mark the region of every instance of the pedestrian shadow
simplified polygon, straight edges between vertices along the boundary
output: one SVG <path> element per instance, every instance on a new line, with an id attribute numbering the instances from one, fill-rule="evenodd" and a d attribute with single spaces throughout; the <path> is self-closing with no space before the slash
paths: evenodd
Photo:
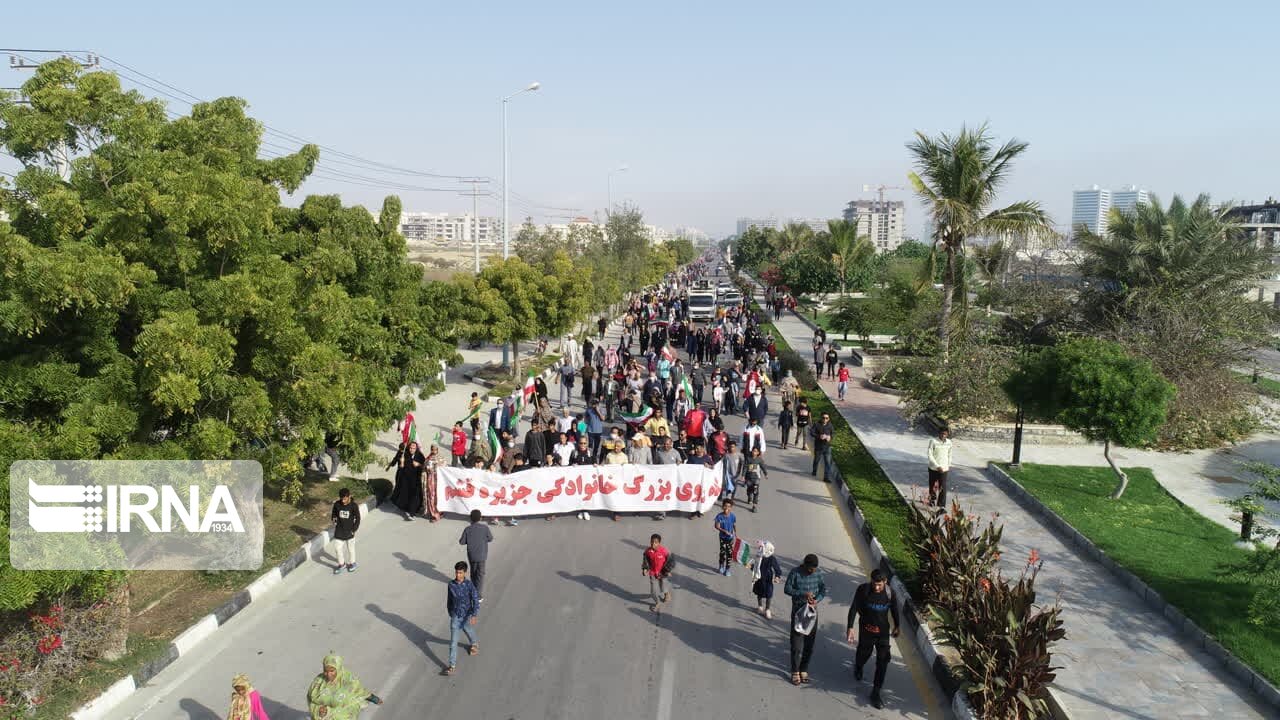
<path id="1" fill-rule="evenodd" d="M 712 656 L 761 677 L 778 678 L 787 671 L 785 644 L 778 633 L 765 628 L 763 632 L 738 626 L 724 627 L 686 620 L 676 614 L 665 612 L 659 615 L 645 608 L 629 608 L 630 612 L 640 619 L 656 623 L 668 629 L 672 638 L 682 642 L 694 651 Z"/>
<path id="2" fill-rule="evenodd" d="M 556 573 L 565 579 L 580 583 L 585 587 L 593 591 L 607 593 L 626 601 L 634 603 L 643 603 L 648 604 L 649 596 L 648 592 L 640 593 L 631 592 L 609 581 L 594 575 L 574 575 L 566 571 L 562 570 Z"/>
<path id="3" fill-rule="evenodd" d="M 429 563 L 411 558 L 402 552 L 395 552 L 392 556 L 399 560 L 402 568 L 415 572 L 429 579 L 440 582 L 447 583 L 454 579 L 445 575 Z"/>
<path id="4" fill-rule="evenodd" d="M 438 638 L 432 635 L 406 618 L 396 613 L 384 610 L 378 605 L 374 603 L 369 603 L 364 606 L 380 620 L 399 631 L 416 648 L 421 648 L 424 653 L 442 669 L 448 666 L 431 648 L 435 644 L 449 645 L 447 639 Z"/>
<path id="5" fill-rule="evenodd" d="M 193 699 L 189 698 L 185 698 L 179 701 L 179 708 L 183 711 L 187 713 L 187 720 L 220 720 L 222 715 Z"/>
<path id="6" fill-rule="evenodd" d="M 262 698 L 263 708 L 273 720 L 309 720 L 310 716 L 310 712 L 297 709 L 283 704 L 263 696 Z"/>
<path id="7" fill-rule="evenodd" d="M 795 499 L 829 508 L 833 505 L 830 497 L 811 493 L 786 490 L 779 488 L 775 492 Z"/>

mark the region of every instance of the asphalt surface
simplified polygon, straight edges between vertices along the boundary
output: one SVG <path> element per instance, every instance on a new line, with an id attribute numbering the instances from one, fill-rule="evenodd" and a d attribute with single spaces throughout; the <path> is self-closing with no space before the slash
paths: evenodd
<path id="1" fill-rule="evenodd" d="M 385 699 L 385 705 L 365 709 L 362 718 L 436 717 L 502 720 L 536 718 L 753 718 L 802 717 L 949 718 L 931 678 L 905 638 L 897 641 L 883 696 L 887 707 L 877 712 L 866 699 L 871 685 L 852 680 L 852 647 L 844 641 L 847 610 L 856 585 L 865 580 L 864 562 L 834 489 L 810 476 L 810 454 L 776 447 L 777 431 L 771 421 L 760 512 L 737 509 L 740 536 L 773 541 L 785 574 L 809 551 L 819 555 L 830 594 L 819 610 L 819 635 L 807 687 L 793 687 L 788 680 L 788 599 L 777 584 L 772 621 L 756 613 L 749 570 L 740 567 L 727 579 L 716 572 L 717 541 L 710 513 L 702 518 L 630 516 L 523 520 L 518 527 L 493 527 L 485 596 L 477 627 L 480 653 L 472 658 L 460 646 L 457 674 L 444 678 L 449 630 L 444 598 L 454 562 L 466 557 L 457 540 L 466 522 L 453 516 L 435 525 L 376 510 L 358 532 L 358 572 L 333 576 L 331 555 L 313 560 L 165 670 L 110 715 L 122 718 L 209 720 L 226 716 L 232 675 L 248 673 L 273 720 L 307 718 L 305 692 L 326 653 L 336 650 L 365 685 Z M 661 533 L 677 561 L 671 600 L 658 615 L 649 610 L 648 580 L 640 574 L 641 552 L 653 532 Z M 741 434 L 742 417 L 727 418 L 731 438 Z M 771 411 L 781 406 L 775 393 L 770 393 Z"/>

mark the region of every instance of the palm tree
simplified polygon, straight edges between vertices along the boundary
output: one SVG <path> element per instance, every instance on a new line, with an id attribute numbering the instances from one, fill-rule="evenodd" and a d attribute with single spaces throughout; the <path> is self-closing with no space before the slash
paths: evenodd
<path id="1" fill-rule="evenodd" d="M 807 225 L 799 223 L 788 223 L 784 228 L 772 234 L 771 239 L 778 254 L 779 261 L 803 249 L 811 244 L 814 238 L 813 230 Z"/>
<path id="2" fill-rule="evenodd" d="M 1021 201 L 996 210 L 991 208 L 1001 187 L 1008 178 L 1014 159 L 1027 149 L 1028 144 L 1014 139 L 997 148 L 985 124 L 975 129 L 963 128 L 954 136 L 944 133 L 934 138 L 919 132 L 907 148 L 914 155 L 917 172 L 909 173 L 909 179 L 923 202 L 935 228 L 933 240 L 935 256 L 938 252 L 945 254 L 945 266 L 939 337 L 944 362 L 948 359 L 953 298 L 956 285 L 956 256 L 964 254 L 966 238 L 983 235 L 1002 235 L 1025 236 L 1051 232 L 1050 218 L 1035 201 Z"/>
<path id="3" fill-rule="evenodd" d="M 828 221 L 829 245 L 831 252 L 831 260 L 840 279 L 842 296 L 846 293 L 848 276 L 857 266 L 869 260 L 874 255 L 875 249 L 868 236 L 857 236 L 857 224 L 843 219 Z"/>
<path id="4" fill-rule="evenodd" d="M 1101 282 L 1103 289 L 1127 298 L 1158 291 L 1205 299 L 1241 296 L 1270 271 L 1270 250 L 1260 247 L 1226 217 L 1227 208 L 1213 208 L 1207 195 L 1202 194 L 1189 206 L 1176 194 L 1167 209 L 1162 208 L 1156 196 L 1127 213 L 1112 208 L 1105 237 L 1082 228 L 1076 238 L 1084 254 L 1082 270 L 1085 277 Z"/>
<path id="5" fill-rule="evenodd" d="M 1002 284 L 1014 256 L 1014 252 L 1011 245 L 1001 239 L 988 245 L 973 248 L 973 258 L 988 286 L 994 285 L 998 280 Z"/>

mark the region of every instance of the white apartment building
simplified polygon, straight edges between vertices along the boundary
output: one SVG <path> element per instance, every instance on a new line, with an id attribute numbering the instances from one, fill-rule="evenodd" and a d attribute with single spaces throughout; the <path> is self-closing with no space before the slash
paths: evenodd
<path id="1" fill-rule="evenodd" d="M 856 223 L 857 234 L 868 236 L 878 252 L 891 252 L 904 242 L 905 203 L 900 201 L 856 200 L 848 203 L 843 214 L 844 220 Z"/>
<path id="2" fill-rule="evenodd" d="M 1108 216 L 1112 208 L 1125 212 L 1131 212 L 1138 204 L 1149 202 L 1149 191 L 1131 185 L 1115 191 L 1094 185 L 1091 189 L 1075 191 L 1073 195 L 1071 228 L 1074 234 L 1082 225 L 1096 235 L 1105 235 L 1108 227 Z"/>
<path id="3" fill-rule="evenodd" d="M 737 221 L 737 235 L 743 235 L 752 225 L 761 229 L 779 229 L 779 221 L 777 217 L 771 215 L 763 218 L 756 218 L 740 217 Z"/>
<path id="4" fill-rule="evenodd" d="M 493 244 L 501 241 L 501 222 L 498 218 L 486 217 L 478 217 L 466 214 L 403 212 L 400 221 L 400 231 L 409 245 L 470 246 L 478 240 L 480 244 Z"/>

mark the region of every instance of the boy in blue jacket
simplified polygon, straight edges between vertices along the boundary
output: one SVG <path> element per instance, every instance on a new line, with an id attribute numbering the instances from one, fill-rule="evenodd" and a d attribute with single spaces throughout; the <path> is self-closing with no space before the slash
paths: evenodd
<path id="1" fill-rule="evenodd" d="M 478 654 L 478 641 L 473 627 L 477 622 L 479 607 L 479 594 L 474 584 L 467 578 L 468 564 L 464 561 L 459 561 L 455 566 L 455 579 L 448 584 L 447 607 L 450 620 L 450 641 L 448 666 L 444 671 L 444 675 L 451 675 L 455 673 L 459 632 L 465 632 L 470 643 L 468 654 L 474 656 Z"/>

